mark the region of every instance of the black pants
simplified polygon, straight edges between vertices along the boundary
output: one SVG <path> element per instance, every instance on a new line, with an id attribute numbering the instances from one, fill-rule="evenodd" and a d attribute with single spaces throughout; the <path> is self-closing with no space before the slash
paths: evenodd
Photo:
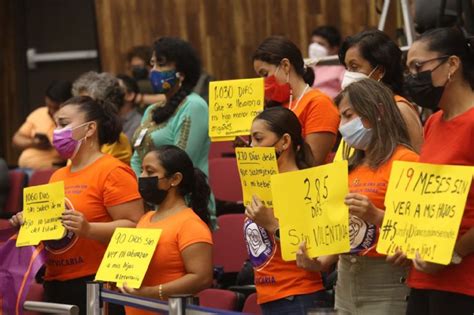
<path id="1" fill-rule="evenodd" d="M 407 311 L 406 315 L 449 315 L 453 314 L 460 315 L 474 315 L 474 296 L 470 296 L 452 292 L 433 290 L 415 289 L 411 289 L 408 302 Z"/>
<path id="2" fill-rule="evenodd" d="M 94 280 L 95 276 L 92 275 L 84 277 L 70 280 L 62 281 L 52 280 L 54 281 L 45 281 L 44 284 L 45 301 L 55 303 L 77 305 L 80 311 L 79 315 L 86 315 L 87 294 L 86 283 Z M 116 315 L 125 314 L 124 309 L 121 305 L 109 305 L 109 315 Z"/>

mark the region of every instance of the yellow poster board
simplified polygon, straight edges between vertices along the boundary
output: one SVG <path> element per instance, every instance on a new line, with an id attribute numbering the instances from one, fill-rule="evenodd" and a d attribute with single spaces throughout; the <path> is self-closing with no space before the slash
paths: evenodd
<path id="1" fill-rule="evenodd" d="M 235 148 L 236 155 L 243 193 L 244 205 L 246 206 L 251 204 L 253 195 L 256 195 L 266 207 L 273 207 L 271 187 L 271 176 L 277 174 L 278 174 L 278 166 L 274 147 L 259 147 L 257 148 Z"/>
<path id="2" fill-rule="evenodd" d="M 212 81 L 209 85 L 209 135 L 212 141 L 227 141 L 241 135 L 249 135 L 251 126 L 253 120 L 264 107 L 264 87 L 263 78 L 257 78 L 255 79 L 247 79 L 220 81 Z M 219 139 L 224 138 L 224 140 Z"/>
<path id="3" fill-rule="evenodd" d="M 385 199 L 385 213 L 383 223 L 380 229 L 380 235 L 376 251 L 383 254 L 393 254 L 397 247 L 407 254 L 408 258 L 413 259 L 418 251 L 424 260 L 446 265 L 450 263 L 454 247 L 471 184 L 472 177 L 474 173 L 474 167 L 445 165 L 438 165 L 410 162 L 394 161 L 392 168 L 389 183 Z"/>
<path id="4" fill-rule="evenodd" d="M 24 223 L 21 227 L 16 242 L 17 247 L 36 245 L 41 241 L 46 240 L 55 240 L 60 239 L 65 235 L 66 231 L 61 222 L 62 215 L 65 210 L 65 203 L 64 182 L 60 181 L 44 185 L 40 185 L 24 188 L 23 193 L 23 217 Z"/>
<path id="5" fill-rule="evenodd" d="M 346 160 L 294 172 L 287 172 L 272 176 L 271 181 L 274 209 L 278 216 L 280 228 L 280 241 L 282 253 L 282 258 L 286 261 L 296 260 L 296 253 L 302 241 L 306 241 L 308 255 L 313 258 L 320 256 L 349 252 L 350 248 L 349 229 L 349 215 L 348 208 L 344 203 L 344 199 L 348 192 L 348 165 Z"/>
<path id="6" fill-rule="evenodd" d="M 154 253 L 162 231 L 161 229 L 118 228 L 114 232 L 97 272 L 95 280 L 113 282 L 117 283 L 117 286 L 122 286 L 125 282 L 129 288 L 140 288 L 142 282 Z"/>

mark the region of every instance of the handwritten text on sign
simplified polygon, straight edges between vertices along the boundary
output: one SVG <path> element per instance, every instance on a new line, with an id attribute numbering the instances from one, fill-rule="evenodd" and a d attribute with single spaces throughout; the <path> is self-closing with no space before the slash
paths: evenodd
<path id="1" fill-rule="evenodd" d="M 274 209 L 279 219 L 280 229 L 280 239 L 283 259 L 287 261 L 295 260 L 299 244 L 305 240 L 309 256 L 314 258 L 320 256 L 348 252 L 350 248 L 349 231 L 349 218 L 348 209 L 344 202 L 344 198 L 348 192 L 348 170 L 347 161 L 338 162 L 299 171 L 283 173 L 272 176 L 271 180 Z"/>
<path id="2" fill-rule="evenodd" d="M 116 228 L 108 246 L 96 275 L 96 280 L 116 282 L 118 286 L 122 286 L 125 282 L 130 288 L 139 288 L 143 280 L 159 240 L 161 233 L 161 229 Z"/>
<path id="3" fill-rule="evenodd" d="M 438 165 L 397 161 L 393 164 L 385 201 L 385 214 L 383 224 L 380 229 L 380 236 L 377 251 L 384 254 L 393 254 L 397 247 L 407 254 L 408 258 L 414 258 L 417 250 L 424 260 L 447 265 L 451 260 L 453 251 L 471 182 L 474 171 L 474 167 L 462 166 Z"/>
<path id="4" fill-rule="evenodd" d="M 24 204 L 23 215 L 24 223 L 20 229 L 16 244 L 17 247 L 32 245 L 37 245 L 40 241 L 47 240 L 56 240 L 62 238 L 66 232 L 61 222 L 61 216 L 65 209 L 64 181 L 48 184 L 28 187 L 23 190 L 23 206 Z"/>
<path id="5" fill-rule="evenodd" d="M 264 102 L 264 91 L 263 78 L 247 79 L 210 82 L 209 89 L 209 136 L 214 140 L 218 140 L 218 138 L 228 139 L 232 137 L 250 134 L 251 123 L 258 113 L 263 110 Z"/>
<path id="6" fill-rule="evenodd" d="M 236 148 L 236 155 L 243 193 L 244 205 L 250 205 L 252 201 L 252 196 L 255 195 L 262 201 L 265 206 L 273 208 L 271 186 L 270 188 L 271 175 L 278 174 L 278 169 L 274 147 L 260 147 L 258 148 Z"/>

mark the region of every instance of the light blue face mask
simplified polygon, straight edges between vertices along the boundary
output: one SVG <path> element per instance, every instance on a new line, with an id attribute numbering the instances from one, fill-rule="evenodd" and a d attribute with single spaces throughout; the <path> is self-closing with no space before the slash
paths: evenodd
<path id="1" fill-rule="evenodd" d="M 345 142 L 350 146 L 356 149 L 362 150 L 366 150 L 372 138 L 372 133 L 373 135 L 372 129 L 368 129 L 363 126 L 361 118 L 358 117 L 339 127 L 339 131 L 341 134 Z"/>

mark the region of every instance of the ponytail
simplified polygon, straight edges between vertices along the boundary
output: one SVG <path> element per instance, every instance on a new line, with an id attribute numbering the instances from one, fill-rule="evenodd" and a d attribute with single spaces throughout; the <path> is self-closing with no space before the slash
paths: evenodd
<path id="1" fill-rule="evenodd" d="M 183 86 L 166 102 L 165 106 L 156 108 L 153 113 L 152 118 L 155 123 L 159 124 L 168 120 L 176 111 L 176 110 L 183 100 L 191 93 L 191 89 L 190 89 Z"/>
<path id="2" fill-rule="evenodd" d="M 313 157 L 311 149 L 308 143 L 307 143 L 303 140 L 302 144 L 298 145 L 296 151 L 296 155 L 295 157 L 296 163 L 299 169 L 304 169 L 313 167 L 315 164 L 314 157 Z"/>
<path id="3" fill-rule="evenodd" d="M 122 124 L 118 115 L 117 109 L 115 105 L 108 101 L 97 101 L 99 107 L 102 111 L 101 119 L 98 120 L 98 136 L 100 145 L 107 144 L 112 144 L 118 141 L 122 130 Z"/>
<path id="4" fill-rule="evenodd" d="M 199 168 L 194 168 L 194 178 L 192 188 L 190 192 L 190 206 L 197 215 L 208 225 L 210 225 L 210 216 L 208 207 L 209 203 L 211 190 L 207 181 L 207 177 Z"/>
<path id="5" fill-rule="evenodd" d="M 157 148 L 154 152 L 158 160 L 163 167 L 167 176 L 172 176 L 173 174 L 180 173 L 182 174 L 182 179 L 177 188 L 180 195 L 186 198 L 189 202 L 188 206 L 208 225 L 210 225 L 210 216 L 208 208 L 210 198 L 211 190 L 208 184 L 206 175 L 200 170 L 195 168 L 190 158 L 185 151 L 178 147 L 173 145 L 164 145 Z"/>
<path id="6" fill-rule="evenodd" d="M 97 124 L 98 139 L 99 145 L 110 144 L 117 142 L 122 131 L 122 124 L 118 115 L 117 107 L 109 101 L 95 100 L 88 96 L 78 96 L 70 99 L 61 105 L 61 107 L 68 105 L 78 106 L 80 111 L 85 113 L 86 121 L 95 121 Z"/>
<path id="7" fill-rule="evenodd" d="M 462 65 L 462 73 L 464 81 L 468 83 L 473 91 L 474 89 L 474 38 L 468 36 L 461 30 L 457 28 L 437 28 L 423 33 L 418 40 L 426 42 L 429 50 L 439 53 L 441 55 L 454 55 L 460 58 Z"/>
<path id="8" fill-rule="evenodd" d="M 303 80 L 310 86 L 312 86 L 314 82 L 315 78 L 315 73 L 312 67 L 310 66 L 305 65 L 304 68 Z"/>

